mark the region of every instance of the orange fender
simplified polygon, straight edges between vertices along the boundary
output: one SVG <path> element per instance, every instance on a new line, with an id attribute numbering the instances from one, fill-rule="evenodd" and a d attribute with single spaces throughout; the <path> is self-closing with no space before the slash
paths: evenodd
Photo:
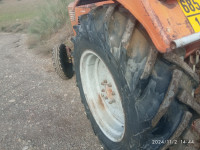
<path id="1" fill-rule="evenodd" d="M 163 53 L 173 51 L 170 47 L 170 42 L 188 35 L 195 33 L 195 32 L 188 20 L 181 9 L 181 8 L 178 3 L 177 0 L 115 0 L 117 1 L 127 9 L 144 27 L 148 33 L 159 52 Z M 69 10 L 70 18 L 72 26 L 78 24 L 78 16 L 88 13 L 93 7 L 97 7 L 106 4 L 114 3 L 116 1 L 109 0 L 107 1 L 99 2 L 97 3 L 80 6 L 75 7 L 75 12 L 71 11 L 74 3 L 71 3 L 68 8 Z M 193 47 L 189 46 L 189 47 L 190 48 L 186 47 L 187 51 L 188 55 L 193 52 L 197 49 L 197 46 L 195 50 Z M 74 16 L 73 13 L 77 15 L 74 19 L 70 16 Z M 199 47 L 200 47 L 200 43 L 195 44 Z"/>
<path id="2" fill-rule="evenodd" d="M 153 0 L 116 0 L 120 3 L 127 9 L 128 9 L 133 16 L 135 16 L 144 27 L 150 36 L 153 42 L 158 50 L 163 53 L 171 51 L 170 47 L 170 43 L 171 41 L 191 34 L 195 32 L 185 16 L 178 3 L 177 0 L 169 0 L 165 1 Z"/>

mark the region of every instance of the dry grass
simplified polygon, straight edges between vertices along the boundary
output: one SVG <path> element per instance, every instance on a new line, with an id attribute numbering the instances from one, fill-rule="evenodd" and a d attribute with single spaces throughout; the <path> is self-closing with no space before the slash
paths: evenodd
<path id="1" fill-rule="evenodd" d="M 23 32 L 28 33 L 29 37 L 27 43 L 30 48 L 34 48 L 39 49 L 42 51 L 49 51 L 52 45 L 60 43 L 66 43 L 72 45 L 69 41 L 69 37 L 72 35 L 72 31 L 68 16 L 67 7 L 68 4 L 74 0 L 0 0 L 0 31 L 7 32 Z"/>
<path id="2" fill-rule="evenodd" d="M 44 5 L 44 1 L 40 0 L 1 0 L 0 3 L 0 31 L 9 32 L 16 32 L 23 31 L 25 32 L 33 18 L 34 18 L 39 15 L 39 11 L 38 11 L 41 6 Z"/>
<path id="3" fill-rule="evenodd" d="M 61 43 L 66 43 L 71 46 L 69 38 L 72 36 L 72 31 L 69 19 L 67 7 L 68 5 L 72 0 L 49 0 L 47 1 L 46 1 L 44 6 L 39 10 L 39 14 L 37 18 L 33 21 L 29 28 L 29 38 L 27 42 L 30 48 L 38 47 L 37 48 L 37 50 L 42 51 L 46 53 L 46 51 L 50 51 L 54 45 Z"/>
<path id="4" fill-rule="evenodd" d="M 72 0 L 47 0 L 45 4 L 39 11 L 39 15 L 33 22 L 29 28 L 29 33 L 32 34 L 37 35 L 40 40 L 47 39 L 53 34 L 55 33 L 61 28 L 68 22 L 69 23 L 68 19 L 69 19 L 67 7 L 68 5 Z"/>
<path id="5" fill-rule="evenodd" d="M 27 42 L 27 46 L 28 44 L 29 48 L 34 48 L 36 53 L 39 54 L 37 53 L 44 55 L 48 55 L 51 51 L 54 46 L 58 44 L 64 43 L 65 44 L 71 48 L 73 48 L 73 45 L 71 41 L 71 37 L 73 36 L 73 31 L 72 33 L 71 27 L 66 25 L 60 29 L 55 33 L 51 35 L 48 39 L 44 40 L 40 40 L 37 35 L 31 34 L 29 36 Z"/>
<path id="6" fill-rule="evenodd" d="M 38 53 L 42 52 L 43 53 L 49 52 L 52 48 L 54 44 L 65 43 L 70 46 L 72 46 L 70 39 L 72 35 L 72 31 L 68 15 L 67 8 L 68 4 L 74 0 L 0 0 L 0 31 L 7 32 L 23 32 L 28 33 L 29 37 L 27 41 L 29 48 L 35 48 Z"/>

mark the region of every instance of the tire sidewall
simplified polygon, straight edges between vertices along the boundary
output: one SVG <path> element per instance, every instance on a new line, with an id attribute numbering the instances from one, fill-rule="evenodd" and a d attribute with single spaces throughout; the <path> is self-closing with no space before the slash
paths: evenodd
<path id="1" fill-rule="evenodd" d="M 103 46 L 99 43 L 90 42 L 88 39 L 82 38 L 82 39 L 75 43 L 74 58 L 76 77 L 77 84 L 79 88 L 82 101 L 83 105 L 84 104 L 88 119 L 91 121 L 92 126 L 95 133 L 99 138 L 107 149 L 112 150 L 133 149 L 131 150 L 137 149 L 139 143 L 139 139 L 135 136 L 138 130 L 138 119 L 137 114 L 135 108 L 135 102 L 132 98 L 131 100 L 131 95 L 124 76 L 119 67 L 120 67 L 114 58 L 110 51 L 105 45 Z M 104 62 L 112 75 L 122 100 L 122 106 L 124 111 L 125 117 L 125 132 L 123 138 L 120 142 L 114 142 L 107 138 L 101 130 L 95 120 L 90 110 L 85 97 L 81 81 L 80 68 L 80 60 L 82 55 L 86 50 L 90 50 L 98 55 Z"/>

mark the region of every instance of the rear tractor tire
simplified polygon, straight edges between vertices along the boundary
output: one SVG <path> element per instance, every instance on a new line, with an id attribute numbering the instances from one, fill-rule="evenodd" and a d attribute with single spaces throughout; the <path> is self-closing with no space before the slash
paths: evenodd
<path id="1" fill-rule="evenodd" d="M 190 131 L 192 122 L 198 118 L 200 113 L 200 105 L 194 101 L 192 94 L 199 81 L 198 77 L 184 61 L 178 56 L 172 53 L 166 54 L 159 54 L 141 24 L 136 21 L 123 7 L 114 5 L 99 6 L 88 14 L 80 17 L 80 25 L 74 27 L 77 35 L 73 40 L 75 48 L 74 53 L 74 60 L 77 84 L 79 88 L 82 101 L 84 105 L 87 116 L 90 121 L 94 131 L 106 150 L 157 150 L 172 149 L 175 144 L 176 149 L 183 150 L 188 148 L 197 150 L 199 147 L 189 143 L 180 143 L 187 138 L 188 132 Z M 192 142 L 196 143 L 199 137 L 195 137 Z"/>
<path id="2" fill-rule="evenodd" d="M 73 63 L 72 65 L 71 59 L 70 61 L 67 53 L 66 46 L 63 44 L 59 45 L 58 47 L 58 45 L 53 48 L 52 55 L 53 65 L 57 74 L 63 79 L 66 80 L 72 78 L 74 74 L 73 67 Z"/>

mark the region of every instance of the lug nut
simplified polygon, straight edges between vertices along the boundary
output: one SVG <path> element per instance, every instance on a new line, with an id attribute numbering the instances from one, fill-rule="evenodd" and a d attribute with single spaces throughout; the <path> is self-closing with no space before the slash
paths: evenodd
<path id="1" fill-rule="evenodd" d="M 108 87 L 112 87 L 112 84 L 110 83 L 109 82 Z"/>
<path id="2" fill-rule="evenodd" d="M 109 104 L 113 104 L 115 102 L 114 98 L 113 100 L 109 101 Z"/>
<path id="3" fill-rule="evenodd" d="M 102 89 L 101 92 L 105 92 L 105 89 Z"/>

